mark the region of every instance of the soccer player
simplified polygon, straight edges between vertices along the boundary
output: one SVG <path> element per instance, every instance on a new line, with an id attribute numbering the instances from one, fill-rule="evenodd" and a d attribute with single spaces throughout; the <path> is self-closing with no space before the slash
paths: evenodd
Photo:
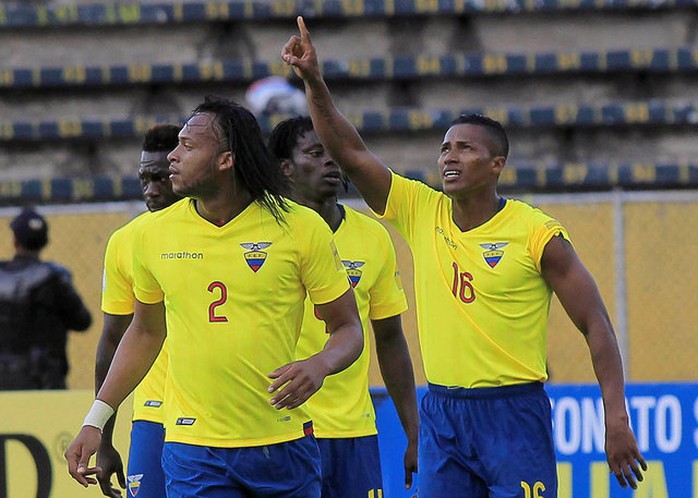
<path id="1" fill-rule="evenodd" d="M 282 169 L 290 180 L 293 200 L 318 212 L 334 232 L 334 239 L 353 288 L 362 321 L 365 345 L 369 344 L 367 334 L 371 324 L 374 332 L 378 360 L 386 387 L 393 400 L 407 438 L 407 447 L 404 457 L 405 485 L 411 488 L 413 472 L 417 469 L 418 416 L 412 364 L 401 324 L 401 315 L 408 307 L 399 276 L 394 248 L 389 234 L 379 222 L 337 202 L 337 194 L 346 183 L 339 166 L 328 156 L 314 131 L 310 116 L 298 116 L 279 123 L 269 136 L 269 147 L 281 162 Z M 370 355 L 366 345 L 358 361 L 342 372 L 327 379 L 319 392 L 309 399 L 306 405 L 312 419 L 322 458 L 323 498 L 348 498 L 357 497 L 378 496 L 383 486 L 374 409 L 370 397 L 368 382 Z M 311 302 L 306 301 L 302 332 L 297 348 L 297 357 L 305 358 L 322 349 L 327 339 L 325 324 L 315 313 Z"/>
<path id="2" fill-rule="evenodd" d="M 374 212 L 393 223 L 411 247 L 414 261 L 418 324 L 428 391 L 421 404 L 419 450 L 420 497 L 502 498 L 527 492 L 550 497 L 558 495 L 549 401 L 544 391 L 547 321 L 551 292 L 555 292 L 566 311 L 586 339 L 604 402 L 607 460 L 620 485 L 636 488 L 646 464 L 640 453 L 626 412 L 621 358 L 608 314 L 595 282 L 577 256 L 563 225 L 528 204 L 498 196 L 496 186 L 508 153 L 508 138 L 500 123 L 476 114 L 457 118 L 445 134 L 438 157 L 443 193 L 394 173 L 367 149 L 355 128 L 339 112 L 320 73 L 317 56 L 303 19 L 298 17 L 299 36 L 292 36 L 282 50 L 282 58 L 304 81 L 311 117 L 321 142 L 346 173 Z"/>
<path id="3" fill-rule="evenodd" d="M 163 409 L 165 378 L 167 367 L 167 354 L 165 345 L 146 376 L 134 391 L 134 407 L 127 473 L 129 490 L 132 496 L 138 494 L 139 498 L 165 498 L 165 480 L 161 463 L 162 449 L 164 440 Z M 97 350 L 96 367 L 96 393 L 101 388 L 118 345 L 133 317 L 134 307 L 132 250 L 134 233 L 138 224 L 149 216 L 147 211 L 114 232 L 109 239 L 105 253 L 102 295 L 103 327 Z M 178 145 L 179 126 L 163 124 L 152 127 L 144 135 L 138 173 L 146 206 L 149 212 L 160 211 L 182 198 L 171 190 L 168 154 Z M 115 415 L 105 427 L 97 457 L 97 466 L 102 469 L 96 476 L 104 496 L 119 497 L 122 493 L 111 484 L 111 476 L 115 474 L 120 488 L 127 488 L 120 454 L 111 444 Z"/>
<path id="4" fill-rule="evenodd" d="M 283 197 L 286 181 L 275 159 L 265 146 L 255 116 L 234 102 L 209 96 L 194 111 L 179 133 L 179 144 L 169 155 L 173 192 L 189 198 L 148 217 L 135 233 L 133 254 L 135 306 L 134 317 L 122 339 L 107 376 L 79 434 L 66 451 L 70 475 L 85 487 L 94 482 L 95 468 L 87 466 L 99 443 L 104 424 L 154 362 L 167 332 L 168 368 L 164 401 L 166 433 L 162 459 L 168 496 L 227 497 L 319 497 L 321 483 L 319 450 L 303 403 L 319 389 L 325 377 L 345 369 L 359 357 L 364 340 L 354 297 L 333 242 L 331 230 L 316 213 Z M 304 360 L 295 362 L 295 348 L 300 330 L 306 293 L 313 299 L 331 334 L 323 350 Z"/>

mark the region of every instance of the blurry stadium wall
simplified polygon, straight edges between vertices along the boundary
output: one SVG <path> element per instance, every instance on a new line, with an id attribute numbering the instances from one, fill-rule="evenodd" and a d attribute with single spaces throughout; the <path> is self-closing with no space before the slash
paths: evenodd
<path id="1" fill-rule="evenodd" d="M 71 497 L 92 498 L 103 496 L 98 486 L 91 486 L 89 491 L 82 489 L 69 475 L 63 454 L 76 434 L 94 398 L 93 389 L 76 390 L 72 389 L 68 391 L 16 392 L 0 392 L 0 486 L 0 498 L 67 498 Z M 121 406 L 113 437 L 114 444 L 126 463 L 128 455 L 130 424 L 133 398 L 129 397 Z M 124 495 L 133 497 L 138 490 L 136 486 L 132 493 Z"/>
<path id="2" fill-rule="evenodd" d="M 695 380 L 695 325 L 698 321 L 698 308 L 688 304 L 698 292 L 698 267 L 695 263 L 695 249 L 698 245 L 698 231 L 687 229 L 686 221 L 698 218 L 698 192 L 626 192 L 521 196 L 524 200 L 540 207 L 557 218 L 568 228 L 574 244 L 582 259 L 596 279 L 613 320 L 624 357 L 628 382 L 662 382 Z M 61 263 L 71 270 L 77 287 L 95 317 L 93 327 L 86 334 L 70 334 L 69 355 L 71 370 L 68 380 L 70 388 L 92 389 L 95 353 L 101 327 L 100 296 L 103 252 L 110 233 L 143 209 L 141 201 L 120 203 L 82 204 L 38 207 L 50 222 L 50 243 L 43 256 Z M 584 383 L 595 381 L 584 339 L 567 317 L 558 302 L 554 300 L 549 323 L 549 364 L 552 381 L 562 383 Z M 388 227 L 396 244 L 402 277 L 410 305 L 403 322 L 415 365 L 418 385 L 425 385 L 415 323 L 411 260 L 408 247 L 392 228 Z M 18 209 L 4 207 L 0 212 L 0 259 L 12 256 L 12 237 L 7 224 Z M 384 386 L 374 360 L 370 380 L 373 387 Z M 362 201 L 348 200 L 348 204 L 366 210 Z"/>

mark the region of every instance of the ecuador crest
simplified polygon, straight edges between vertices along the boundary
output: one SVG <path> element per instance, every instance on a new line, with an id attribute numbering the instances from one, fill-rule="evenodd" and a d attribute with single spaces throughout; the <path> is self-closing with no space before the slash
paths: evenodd
<path id="1" fill-rule="evenodd" d="M 358 285 L 362 275 L 362 271 L 358 268 L 360 268 L 366 263 L 362 261 L 357 261 L 341 260 L 346 269 L 352 289 Z"/>
<path id="2" fill-rule="evenodd" d="M 493 268 L 500 262 L 505 252 L 500 250 L 508 244 L 508 242 L 498 242 L 496 243 L 492 243 L 478 244 L 486 251 L 483 253 L 483 257 L 488 265 Z"/>
<path id="3" fill-rule="evenodd" d="M 141 479 L 143 478 L 143 474 L 136 474 L 127 476 L 128 484 L 128 489 L 131 496 L 135 498 L 138 493 L 141 485 Z"/>
<path id="4" fill-rule="evenodd" d="M 243 248 L 249 250 L 243 254 L 243 255 L 248 266 L 256 273 L 262 266 L 267 258 L 267 253 L 263 251 L 273 243 L 269 242 L 249 242 L 240 244 Z"/>

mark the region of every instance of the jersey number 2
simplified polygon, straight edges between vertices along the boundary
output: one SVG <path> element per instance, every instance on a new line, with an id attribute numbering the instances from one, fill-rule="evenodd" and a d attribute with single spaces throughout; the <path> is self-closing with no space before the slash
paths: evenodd
<path id="1" fill-rule="evenodd" d="M 215 281 L 210 283 L 207 290 L 213 294 L 216 290 L 216 289 L 220 290 L 220 298 L 217 299 L 210 304 L 208 310 L 209 322 L 217 323 L 220 322 L 227 322 L 228 320 L 226 316 L 216 314 L 216 308 L 224 304 L 227 300 L 227 290 L 226 285 L 219 281 Z"/>

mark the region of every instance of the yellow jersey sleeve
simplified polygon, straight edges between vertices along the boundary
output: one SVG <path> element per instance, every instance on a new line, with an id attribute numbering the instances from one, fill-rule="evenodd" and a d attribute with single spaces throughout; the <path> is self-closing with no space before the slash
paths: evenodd
<path id="1" fill-rule="evenodd" d="M 301 269 L 303 277 L 303 283 L 312 302 L 316 304 L 323 304 L 335 300 L 348 290 L 349 286 L 345 279 L 328 279 L 327 275 L 336 275 L 345 276 L 344 270 L 336 244 L 332 237 L 332 233 L 328 226 L 326 231 L 320 227 L 312 225 L 308 229 L 312 227 L 317 229 L 309 230 L 308 237 L 303 238 L 304 249 L 302 253 L 304 257 L 301 264 Z M 325 222 L 320 218 L 321 223 Z"/>
<path id="2" fill-rule="evenodd" d="M 133 282 L 133 290 L 135 298 L 141 302 L 147 304 L 155 304 L 163 301 L 164 294 L 159 284 L 150 271 L 148 266 L 149 262 L 146 258 L 147 252 L 143 245 L 144 232 L 141 230 L 134 232 L 134 240 L 132 248 Z"/>
<path id="3" fill-rule="evenodd" d="M 532 227 L 532 233 L 529 246 L 531 256 L 539 273 L 541 272 L 541 261 L 545 247 L 552 237 L 560 235 L 564 237 L 567 241 L 571 242 L 568 234 L 566 230 L 559 221 L 550 218 L 541 211 L 534 212 L 535 221 Z"/>
<path id="4" fill-rule="evenodd" d="M 385 228 L 380 225 L 376 235 L 382 249 L 380 255 L 384 263 L 375 284 L 370 291 L 370 304 L 369 319 L 374 320 L 380 320 L 398 315 L 407 310 L 407 302 L 397 262 L 396 252 L 390 236 Z"/>
<path id="5" fill-rule="evenodd" d="M 118 315 L 125 315 L 132 314 L 134 310 L 133 273 L 133 247 L 138 225 L 146 219 L 149 213 L 144 213 L 113 233 L 108 242 L 104 262 L 104 281 L 102 297 L 102 310 L 106 313 Z M 144 420 L 162 424 L 164 420 L 163 408 L 166 370 L 167 372 L 167 348 L 165 344 L 149 371 L 139 384 L 134 391 L 133 406 L 133 420 Z"/>
<path id="6" fill-rule="evenodd" d="M 131 251 L 131 237 L 133 221 L 112 233 L 107 243 L 104 259 L 103 277 L 101 301 L 101 308 L 103 312 L 113 315 L 130 315 L 134 311 Z"/>

